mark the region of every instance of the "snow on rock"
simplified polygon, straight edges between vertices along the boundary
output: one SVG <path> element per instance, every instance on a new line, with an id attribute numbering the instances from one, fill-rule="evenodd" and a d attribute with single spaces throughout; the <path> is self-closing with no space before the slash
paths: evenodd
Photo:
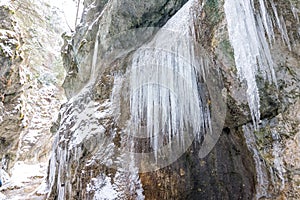
<path id="1" fill-rule="evenodd" d="M 45 175 L 46 166 L 41 163 L 42 164 L 37 164 L 33 165 L 29 164 L 25 164 L 24 162 L 17 162 L 11 170 L 12 174 L 9 185 L 11 185 L 8 187 L 21 187 L 25 185 L 23 184 L 29 182 L 33 181 L 31 179 L 35 177 L 44 177 Z"/>
<path id="2" fill-rule="evenodd" d="M 93 199 L 96 200 L 106 199 L 109 200 L 113 200 L 117 198 L 117 192 L 111 183 L 111 178 L 104 175 L 100 176 L 91 179 L 91 184 L 90 182 L 87 186 L 87 193 L 94 192 L 94 196 Z"/>
<path id="3" fill-rule="evenodd" d="M 18 36 L 16 32 L 10 30 L 0 29 L 0 51 L 7 57 L 12 57 L 14 56 L 15 48 L 19 45 L 19 41 L 17 40 Z"/>
<path id="4" fill-rule="evenodd" d="M 10 0 L 1 0 L 0 2 L 0 6 L 7 5 L 5 6 L 10 5 L 9 2 L 10 4 Z"/>
<path id="5" fill-rule="evenodd" d="M 1 142 L 6 140 L 8 148 L 1 145 L 2 166 L 11 177 L 4 178 L 4 171 L 1 178 L 5 184 L 0 188 L 3 194 L 9 199 L 34 199 L 33 194 L 38 193 L 42 194 L 42 185 L 39 190 L 34 191 L 43 181 L 47 172 L 48 158 L 52 143 L 53 134 L 49 131 L 57 117 L 60 106 L 64 100 L 64 95 L 63 90 L 59 87 L 64 77 L 64 72 L 60 55 L 60 48 L 62 44 L 61 33 L 68 30 L 62 10 L 59 6 L 64 2 L 60 1 L 53 1 L 37 0 L 11 1 L 1 0 L 0 5 L 9 6 L 9 17 L 14 18 L 12 23 L 7 19 L 6 24 L 18 24 L 16 33 L 5 29 L 6 27 L 1 26 L 0 33 L 0 47 L 2 54 L 11 57 L 12 61 L 19 60 L 13 64 L 13 68 L 6 70 L 0 72 L 1 80 L 0 84 L 1 88 L 0 97 L 0 125 L 4 124 L 1 128 Z M 2 97 L 2 76 L 6 74 L 13 74 L 14 71 L 18 80 L 11 79 L 4 91 L 4 96 Z M 73 6 L 72 12 L 76 12 L 76 6 L 74 0 L 68 0 Z M 7 127 L 6 121 L 13 127 L 11 132 L 6 131 Z M 68 15 L 67 15 L 68 20 L 76 21 Z M 2 98 L 9 96 L 12 100 L 6 99 Z M 21 42 L 17 40 L 22 34 Z M 13 50 L 17 48 L 22 54 Z"/>
<path id="6" fill-rule="evenodd" d="M 0 192 L 0 200 L 6 200 L 7 198 L 4 194 Z"/>
<path id="7" fill-rule="evenodd" d="M 47 168 L 47 163 L 32 164 L 28 164 L 20 161 L 17 161 L 11 171 L 12 176 L 7 178 L 4 183 L 4 184 L 0 189 L 5 196 L 9 199 L 14 199 L 18 200 L 23 199 L 31 199 L 33 194 L 30 194 L 30 192 L 33 192 L 35 187 L 36 187 L 40 184 L 41 180 L 45 179 Z"/>
<path id="8" fill-rule="evenodd" d="M 79 158 L 81 158 L 84 151 L 88 153 L 103 146 L 102 150 L 106 151 L 102 157 L 99 151 L 94 157 L 101 156 L 101 161 L 106 162 L 113 152 L 113 146 L 106 146 L 108 142 L 105 134 L 107 130 L 106 127 L 109 126 L 109 119 L 112 113 L 110 109 L 111 103 L 108 101 L 104 101 L 103 103 L 99 103 L 93 100 L 93 95 L 91 85 L 88 85 L 75 96 L 66 103 L 64 105 L 60 112 L 61 119 L 60 124 L 53 146 L 53 150 L 50 161 L 49 185 L 50 189 L 49 193 L 50 195 L 52 190 L 57 190 L 58 199 L 64 199 L 66 191 L 72 194 L 70 182 L 66 177 L 71 177 L 71 166 L 79 166 Z M 66 134 L 65 130 L 66 130 L 73 135 Z M 76 165 L 70 165 L 75 161 Z M 57 181 L 54 176 L 58 176 Z M 64 147 L 59 145 L 64 144 Z M 55 186 L 55 181 L 58 183 Z"/>
<path id="9" fill-rule="evenodd" d="M 17 158 L 27 159 L 28 160 L 32 159 L 38 162 L 40 152 L 43 151 L 42 144 L 48 143 L 51 137 L 50 129 L 58 114 L 59 107 L 62 102 L 62 100 L 56 95 L 60 93 L 58 88 L 52 84 L 41 87 L 37 85 L 32 85 L 31 89 L 27 90 L 27 92 L 21 96 L 23 102 L 22 111 L 24 117 L 22 121 L 24 128 L 21 133 L 20 138 L 19 147 L 17 153 Z M 33 150 L 35 154 L 29 156 L 27 152 L 32 152 Z"/>

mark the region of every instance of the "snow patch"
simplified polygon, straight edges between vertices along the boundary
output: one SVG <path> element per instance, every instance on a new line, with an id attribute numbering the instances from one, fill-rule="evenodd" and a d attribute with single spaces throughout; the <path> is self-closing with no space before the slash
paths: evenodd
<path id="1" fill-rule="evenodd" d="M 108 200 L 112 200 L 117 199 L 117 191 L 116 191 L 111 183 L 111 178 L 104 175 L 101 175 L 96 178 L 92 178 L 91 183 L 90 182 L 87 186 L 87 193 L 94 192 L 94 196 L 93 199 L 96 200 L 101 200 L 105 199 Z"/>
<path id="2" fill-rule="evenodd" d="M 75 29 L 75 27 L 78 23 L 79 22 L 81 17 L 81 13 L 83 12 L 83 1 L 80 1 L 79 8 L 77 2 L 79 1 L 69 0 L 50 0 L 52 1 L 47 1 L 51 6 L 55 7 L 59 7 L 63 12 L 64 18 L 69 27 L 73 30 Z M 77 7 L 78 9 L 78 15 L 77 12 Z M 77 24 L 75 24 L 76 22 Z"/>
<path id="3" fill-rule="evenodd" d="M 4 178 L 4 183 L 1 189 L 2 190 L 20 188 L 31 182 L 33 178 L 40 178 L 45 177 L 46 173 L 47 163 L 33 164 L 27 164 L 23 162 L 19 161 L 17 161 L 11 171 L 12 176 L 5 179 Z M 3 176 L 3 171 L 2 174 Z"/>
<path id="4" fill-rule="evenodd" d="M 10 5 L 10 0 L 1 0 L 0 2 L 0 6 L 6 6 Z"/>
<path id="5" fill-rule="evenodd" d="M 4 194 L 0 192 L 0 200 L 6 200 L 7 198 Z"/>

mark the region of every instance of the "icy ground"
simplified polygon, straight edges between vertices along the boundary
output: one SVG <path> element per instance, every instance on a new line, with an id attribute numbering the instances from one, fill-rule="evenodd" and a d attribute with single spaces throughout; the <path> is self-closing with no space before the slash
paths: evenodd
<path id="1" fill-rule="evenodd" d="M 35 199 L 43 199 L 43 191 L 39 190 L 39 186 L 44 179 L 46 175 L 47 167 L 47 163 L 41 163 L 33 165 L 27 164 L 23 162 L 17 162 L 13 168 L 11 177 L 2 170 L 2 174 L 5 181 L 3 185 L 0 189 L 0 200 L 6 200 Z M 33 188 L 37 188 L 36 190 Z"/>

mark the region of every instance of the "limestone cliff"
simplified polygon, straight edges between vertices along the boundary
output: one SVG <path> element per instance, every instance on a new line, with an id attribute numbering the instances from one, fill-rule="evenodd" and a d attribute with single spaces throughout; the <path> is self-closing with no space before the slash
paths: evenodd
<path id="1" fill-rule="evenodd" d="M 62 11 L 58 8 L 45 3 L 44 1 L 26 1 L 1 1 L 0 5 L 0 19 L 1 23 L 0 32 L 0 51 L 1 49 L 0 60 L 1 64 L 0 69 L 0 136 L 1 140 L 0 147 L 1 166 L 0 173 L 0 179 L 3 184 L 0 190 L 0 199 L 29 199 L 34 198 L 32 194 L 45 178 L 46 174 L 49 154 L 52 144 L 52 139 L 53 135 L 50 131 L 52 124 L 56 119 L 61 102 L 64 98 L 63 90 L 60 86 L 64 77 L 64 72 L 60 55 L 60 48 L 64 41 L 60 37 L 63 30 L 66 30 L 66 26 L 62 23 L 58 23 L 62 18 Z"/>
<path id="2" fill-rule="evenodd" d="M 60 46 L 58 30 L 53 29 L 56 14 L 50 15 L 54 22 L 44 24 L 43 14 L 39 13 L 36 6 L 45 7 L 44 3 L 32 7 L 29 21 L 20 17 L 17 7 L 1 7 L 1 40 L 0 131 L 1 141 L 0 151 L 5 172 L 19 167 L 20 161 L 34 164 L 43 163 L 48 168 L 46 181 L 39 189 L 32 192 L 27 198 L 68 199 L 248 199 L 300 199 L 300 101 L 299 96 L 300 80 L 300 3 L 294 0 L 164 0 L 148 1 L 126 0 L 84 0 L 82 16 L 74 31 L 62 35 L 64 42 L 60 50 L 56 47 Z M 59 50 L 61 55 L 66 74 L 63 84 L 67 100 L 61 107 L 55 123 L 51 123 L 63 95 L 58 86 L 64 75 L 56 74 L 59 68 Z M 11 187 L 2 189 L 9 199 L 15 190 Z M 55 43 L 54 55 L 44 49 Z M 31 29 L 24 28 L 29 24 L 37 24 Z M 27 192 L 19 187 L 18 194 Z M 47 6 L 46 13 L 51 13 L 51 7 Z M 41 183 L 42 177 L 38 177 L 36 184 Z M 45 163 L 51 150 L 49 163 Z M 33 133 L 41 133 L 31 137 Z"/>
<path id="3" fill-rule="evenodd" d="M 278 198 L 295 199 L 299 198 L 298 161 L 295 155 L 299 155 L 299 109 L 294 109 L 299 107 L 299 3 L 292 1 L 251 1 L 247 3 L 227 0 L 195 1 L 160 1 L 144 2 L 127 0 L 123 1 L 84 1 L 85 8 L 81 22 L 72 36 L 66 38 L 63 50 L 64 65 L 68 73 L 64 85 L 69 101 L 62 108 L 49 169 L 50 199 L 202 199 L 274 199 Z M 183 57 L 189 61 L 185 66 L 181 64 Z M 210 150 L 210 146 L 215 146 L 207 156 L 205 152 Z M 210 91 L 211 84 L 219 85 Z M 168 145 L 175 139 L 175 144 Z M 222 101 L 227 103 L 223 108 Z M 177 73 L 177 79 L 172 77 Z"/>

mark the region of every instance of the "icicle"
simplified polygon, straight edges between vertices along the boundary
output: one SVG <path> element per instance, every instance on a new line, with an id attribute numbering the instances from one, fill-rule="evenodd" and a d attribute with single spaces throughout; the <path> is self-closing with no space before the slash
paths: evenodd
<path id="1" fill-rule="evenodd" d="M 260 108 L 258 89 L 256 84 L 255 77 L 257 70 L 257 65 L 256 60 L 259 53 L 259 41 L 257 35 L 255 21 L 251 4 L 251 2 L 247 1 L 240 2 L 233 0 L 226 0 L 225 3 L 225 12 L 228 24 L 229 36 L 232 45 L 234 49 L 234 53 L 235 61 L 239 77 L 243 80 L 245 79 L 247 82 L 247 93 L 248 101 L 254 125 L 256 128 L 260 118 L 259 106 Z"/>
<path id="2" fill-rule="evenodd" d="M 247 97 L 254 126 L 257 130 L 260 119 L 260 102 L 259 94 L 256 82 L 256 76 L 258 71 L 264 74 L 264 77 L 276 84 L 275 74 L 273 68 L 273 63 L 270 52 L 268 43 L 264 33 L 267 32 L 269 39 L 273 37 L 273 33 L 272 26 L 265 7 L 264 1 L 260 0 L 261 6 L 262 19 L 258 16 L 254 16 L 254 8 L 253 1 L 246 1 L 226 0 L 224 6 L 227 21 L 228 25 L 229 37 L 234 50 L 235 61 L 239 77 L 241 81 L 246 80 L 247 86 Z M 265 27 L 265 31 L 263 27 Z"/>
<path id="3" fill-rule="evenodd" d="M 296 5 L 292 5 L 294 4 L 290 1 L 291 7 L 292 12 L 294 17 L 297 21 L 297 23 L 300 23 L 298 14 L 299 10 L 294 6 Z"/>
<path id="4" fill-rule="evenodd" d="M 272 141 L 273 150 L 272 154 L 274 158 L 273 165 L 274 163 L 274 168 L 276 169 L 278 177 L 279 177 L 281 181 L 280 190 L 283 190 L 285 186 L 285 179 L 283 174 L 285 173 L 285 170 L 283 166 L 284 166 L 282 156 L 282 146 L 280 142 L 281 139 L 280 136 L 277 131 L 273 130 L 271 131 L 272 135 L 273 143 Z"/>
<path id="5" fill-rule="evenodd" d="M 264 79 L 269 81 L 269 83 L 274 83 L 277 89 L 277 82 L 275 72 L 273 67 L 274 65 L 273 61 L 269 47 L 269 45 L 267 41 L 265 36 L 263 26 L 259 16 L 258 18 L 257 23 L 257 30 L 258 36 L 260 43 L 260 52 L 258 61 L 257 61 L 260 68 L 260 71 L 263 76 Z"/>
<path id="6" fill-rule="evenodd" d="M 57 168 L 56 163 L 57 163 L 56 158 L 57 158 L 56 149 L 58 146 L 59 140 L 59 136 L 57 135 L 54 140 L 52 149 L 52 153 L 50 159 L 49 167 L 48 184 L 49 190 L 48 194 L 52 194 L 51 193 L 54 188 L 56 172 Z"/>
<path id="7" fill-rule="evenodd" d="M 158 151 L 164 139 L 168 139 L 169 144 L 173 139 L 179 144 L 181 149 L 185 148 L 185 140 L 186 134 L 192 132 L 199 138 L 206 126 L 205 123 L 210 121 L 205 118 L 211 116 L 205 112 L 208 112 L 204 95 L 199 89 L 199 83 L 198 79 L 203 70 L 205 61 L 198 63 L 195 57 L 193 42 L 188 31 L 192 16 L 188 14 L 194 1 L 189 1 L 166 25 L 163 29 L 159 31 L 153 40 L 136 51 L 133 57 L 130 75 L 130 106 L 132 131 L 137 133 L 143 132 L 150 139 L 156 161 L 158 158 Z"/>
<path id="8" fill-rule="evenodd" d="M 286 27 L 285 22 L 282 16 L 279 17 L 276 6 L 273 0 L 270 0 L 274 15 L 275 15 L 276 23 L 277 23 L 277 27 L 279 30 L 279 31 L 281 34 L 283 42 L 288 46 L 289 50 L 291 50 L 290 42 L 289 39 Z"/>
<path id="9" fill-rule="evenodd" d="M 286 26 L 285 21 L 282 15 L 280 17 L 280 21 L 282 25 L 282 29 L 283 28 L 281 32 L 282 34 L 282 36 L 286 45 L 287 45 L 289 50 L 291 51 L 290 39 L 289 38 Z"/>
<path id="10" fill-rule="evenodd" d="M 98 54 L 99 44 L 100 28 L 100 24 L 98 27 L 97 33 L 95 39 L 95 43 L 93 55 L 92 60 L 92 66 L 91 70 L 90 81 L 93 81 L 96 77 L 96 69 Z"/>
<path id="11" fill-rule="evenodd" d="M 264 0 L 259 0 L 260 4 L 260 8 L 261 16 L 263 23 L 264 26 L 267 34 L 268 36 L 269 42 L 273 42 L 271 41 L 275 39 L 274 37 L 274 34 L 272 22 L 268 13 L 267 12 L 266 7 L 264 2 L 266 1 Z"/>

